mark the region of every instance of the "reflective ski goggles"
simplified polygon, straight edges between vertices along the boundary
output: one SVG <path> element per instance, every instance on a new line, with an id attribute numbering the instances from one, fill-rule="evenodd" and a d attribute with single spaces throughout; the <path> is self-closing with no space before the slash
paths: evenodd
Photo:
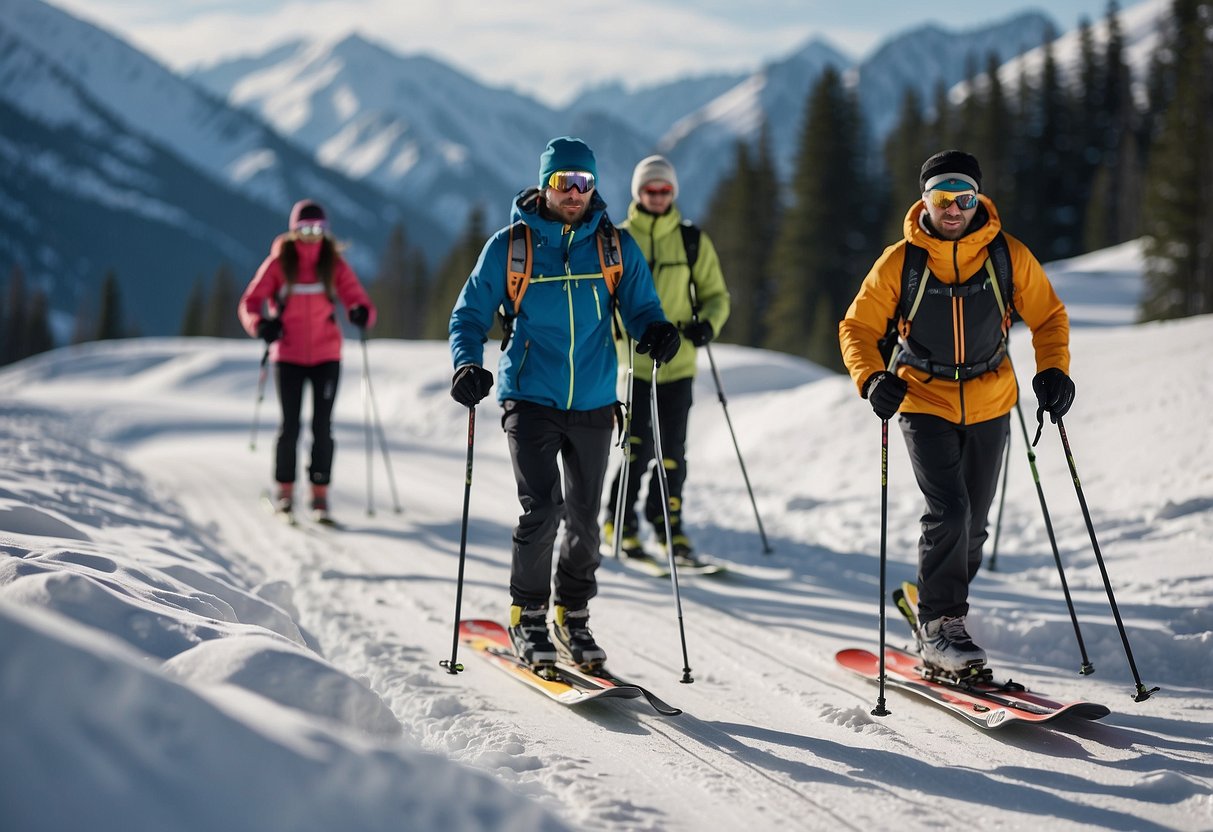
<path id="1" fill-rule="evenodd" d="M 923 197 L 935 208 L 945 210 L 954 203 L 962 210 L 971 210 L 979 204 L 977 194 L 971 191 L 963 192 L 956 192 L 941 190 L 930 190 Z"/>
<path id="2" fill-rule="evenodd" d="M 673 194 L 673 189 L 672 185 L 666 185 L 664 186 L 646 186 L 640 189 L 640 192 L 645 195 L 657 197 L 662 196 L 669 196 Z"/>
<path id="3" fill-rule="evenodd" d="M 583 171 L 555 171 L 548 177 L 547 186 L 558 191 L 565 192 L 575 189 L 584 194 L 595 188 L 595 178 L 593 174 Z"/>
<path id="4" fill-rule="evenodd" d="M 326 226 L 322 223 L 304 223 L 296 226 L 295 231 L 300 237 L 309 238 L 324 236 Z"/>

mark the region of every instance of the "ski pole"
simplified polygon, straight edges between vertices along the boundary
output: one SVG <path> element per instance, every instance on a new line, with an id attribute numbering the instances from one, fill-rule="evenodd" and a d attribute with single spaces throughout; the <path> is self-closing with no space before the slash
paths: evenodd
<path id="1" fill-rule="evenodd" d="M 402 509 L 398 495 L 397 488 L 386 439 L 373 391 L 370 375 L 366 333 L 365 328 L 360 328 L 363 363 L 366 375 L 366 388 L 369 394 L 372 418 L 379 441 L 381 451 L 384 461 L 393 501 L 394 511 L 398 514 L 402 513 Z M 368 468 L 371 463 L 368 458 Z"/>
<path id="2" fill-rule="evenodd" d="M 263 401 L 268 375 L 268 361 L 270 349 L 270 344 L 266 343 L 260 363 L 259 376 L 257 395 L 255 402 L 254 415 L 250 438 L 250 451 L 256 451 L 256 439 L 259 428 L 259 419 L 260 407 Z"/>
<path id="3" fill-rule="evenodd" d="M 1062 589 L 1074 630 L 1081 657 L 1080 675 L 1089 675 L 1094 672 L 1094 668 L 1088 657 L 1080 630 L 1076 612 L 1069 589 L 1039 474 L 1036 464 L 1036 457 L 1033 447 L 1033 443 L 1029 438 L 1027 425 L 1023 415 L 1021 403 L 1017 394 L 1016 410 L 1025 444 L 1026 454 L 1041 509 L 1047 535 L 1058 572 Z M 1014 365 L 1011 363 L 1012 372 L 1016 380 L 1016 386 L 1018 391 L 1018 377 L 1015 373 Z M 1011 360 L 1008 352 L 1007 361 Z"/>
<path id="4" fill-rule="evenodd" d="M 456 660 L 459 642 L 459 625 L 461 613 L 461 602 L 465 568 L 468 524 L 473 465 L 473 454 L 475 431 L 475 406 L 468 408 L 467 450 L 459 559 L 457 577 L 457 589 L 454 619 L 454 628 L 451 658 L 440 662 L 440 666 L 446 668 L 449 674 L 455 675 L 465 668 Z"/>
<path id="5" fill-rule="evenodd" d="M 618 560 L 621 556 L 621 545 L 623 533 L 623 524 L 626 513 L 625 501 L 628 490 L 630 471 L 631 440 L 630 429 L 632 415 L 635 347 L 634 341 L 629 337 L 628 367 L 626 377 L 625 407 L 620 442 L 621 452 L 621 464 L 617 487 L 613 527 L 612 554 Z"/>
<path id="6" fill-rule="evenodd" d="M 764 554 L 770 555 L 773 551 L 768 541 L 760 516 L 745 464 L 740 450 L 727 405 L 727 401 L 709 342 L 704 345 L 708 358 L 718 398 L 721 404 L 750 500 L 763 546 Z M 699 319 L 699 307 L 696 284 L 692 278 L 688 287 L 692 310 L 692 321 L 697 323 Z"/>
<path id="7" fill-rule="evenodd" d="M 997 571 L 997 556 L 1002 524 L 1009 470 L 1010 450 L 1010 432 L 1008 430 L 1003 457 L 1003 475 L 1001 487 L 998 513 L 989 567 L 993 571 Z"/>
<path id="8" fill-rule="evenodd" d="M 1074 458 L 1062 418 L 1058 417 L 1056 421 L 1071 477 L 1083 515 L 1112 611 L 1136 685 L 1134 700 L 1140 702 L 1146 700 L 1153 693 L 1159 690 L 1158 686 L 1147 690 L 1141 679 L 1134 661 L 1126 631 L 1123 624 L 1093 526 L 1090 514 L 1081 485 Z M 1043 408 L 1038 413 L 1038 420 L 1043 421 Z"/>
<path id="9" fill-rule="evenodd" d="M 364 416 L 364 428 L 366 460 L 367 517 L 373 517 L 375 513 L 374 509 L 373 488 L 373 445 L 370 396 L 370 381 L 368 364 L 364 356 L 361 379 L 361 394 Z"/>
<path id="10" fill-rule="evenodd" d="M 689 663 L 676 563 L 674 557 L 671 519 L 669 501 L 670 490 L 664 464 L 664 456 L 661 444 L 657 397 L 657 379 L 659 363 L 654 359 L 652 381 L 650 388 L 650 419 L 653 438 L 656 475 L 658 477 L 662 499 L 667 558 L 669 566 L 676 607 L 684 665 L 681 683 L 688 684 L 694 682 Z"/>
<path id="11" fill-rule="evenodd" d="M 871 711 L 872 715 L 882 717 L 891 713 L 886 707 L 885 689 L 886 681 L 886 661 L 885 652 L 886 630 L 886 602 L 885 598 L 887 555 L 888 475 L 888 419 L 882 419 L 881 476 L 881 516 L 879 572 L 879 659 L 878 696 L 876 707 Z"/>
<path id="12" fill-rule="evenodd" d="M 764 554 L 770 555 L 773 550 L 769 544 L 760 516 L 750 481 L 728 410 L 726 399 L 711 348 L 710 343 L 704 345 L 709 359 L 711 371 L 725 418 L 739 462 L 740 467 L 749 496 L 762 542 Z"/>

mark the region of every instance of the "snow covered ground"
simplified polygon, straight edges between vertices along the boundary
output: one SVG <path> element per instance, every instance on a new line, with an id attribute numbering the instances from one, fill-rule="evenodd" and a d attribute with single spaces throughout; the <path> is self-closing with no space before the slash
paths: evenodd
<path id="1" fill-rule="evenodd" d="M 1139 675 L 1162 691 L 1140 704 L 1055 428 L 1047 424 L 1037 451 L 1041 479 L 1094 675 L 1085 678 L 1017 425 L 996 566 L 975 581 L 971 630 L 1000 672 L 1059 698 L 1089 698 L 1113 709 L 1105 720 L 988 732 L 890 688 L 887 718 L 871 717 L 877 687 L 835 666 L 834 653 L 845 646 L 876 647 L 878 614 L 879 423 L 846 379 L 784 355 L 720 345 L 713 349 L 773 555 L 765 555 L 710 373 L 701 374 L 693 419 L 686 515 L 701 550 L 738 564 L 732 575 L 680 581 L 692 685 L 680 684 L 682 657 L 670 584 L 603 563 L 593 622 L 615 668 L 686 711 L 664 719 L 637 702 L 598 702 L 574 711 L 549 701 L 463 651 L 464 673 L 450 676 L 437 662 L 450 656 L 466 449 L 466 413 L 451 401 L 445 344 L 371 341 L 370 367 L 402 510 L 398 515 L 377 447 L 369 494 L 358 343 L 348 343 L 338 418 L 334 505 L 347 530 L 284 527 L 261 509 L 276 418 L 272 390 L 262 410 L 256 453 L 249 449 L 260 349 L 252 342 L 147 339 L 66 348 L 1 371 L 0 378 L 0 731 L 0 827 L 6 830 L 661 829 L 870 829 L 896 822 L 900 828 L 1213 829 L 1213 368 L 1206 358 L 1213 319 L 1132 326 L 1140 254 L 1133 244 L 1053 267 L 1060 293 L 1075 306 L 1072 371 L 1079 393 L 1066 427 Z M 496 404 L 479 408 L 463 615 L 504 617 L 511 528 L 519 510 Z M 912 579 L 920 500 L 898 431 L 890 431 L 889 581 Z M 1028 333 L 1016 331 L 1012 351 L 1025 386 L 1033 370 Z M 904 626 L 890 617 L 890 640 L 904 643 Z"/>

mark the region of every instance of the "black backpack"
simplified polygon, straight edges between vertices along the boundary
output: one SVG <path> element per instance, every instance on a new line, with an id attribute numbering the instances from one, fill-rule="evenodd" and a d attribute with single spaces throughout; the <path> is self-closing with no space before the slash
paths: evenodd
<path id="1" fill-rule="evenodd" d="M 898 307 L 894 316 L 889 318 L 884 336 L 878 342 L 882 358 L 890 371 L 895 370 L 896 355 L 901 337 L 909 334 L 912 322 L 926 287 L 928 253 L 925 248 L 907 242 L 901 276 L 901 284 Z M 999 232 L 989 244 L 986 268 L 997 289 L 996 296 L 1008 327 L 1016 318 L 1013 301 L 1014 284 L 1009 248 L 1003 233 Z"/>

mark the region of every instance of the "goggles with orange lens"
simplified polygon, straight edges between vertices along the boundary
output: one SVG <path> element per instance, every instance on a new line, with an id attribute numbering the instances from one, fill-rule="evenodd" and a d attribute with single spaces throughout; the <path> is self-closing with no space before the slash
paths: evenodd
<path id="1" fill-rule="evenodd" d="M 954 203 L 962 210 L 970 210 L 978 206 L 978 198 L 975 192 L 956 192 L 940 190 L 930 190 L 926 195 L 927 202 L 938 209 L 945 210 Z"/>
<path id="2" fill-rule="evenodd" d="M 670 196 L 674 193 L 672 185 L 666 185 L 664 186 L 646 186 L 640 189 L 642 194 L 655 197 L 666 196 Z"/>
<path id="3" fill-rule="evenodd" d="M 595 178 L 593 174 L 583 171 L 555 171 L 548 177 L 547 186 L 558 191 L 565 192 L 575 189 L 583 194 L 595 188 Z"/>

